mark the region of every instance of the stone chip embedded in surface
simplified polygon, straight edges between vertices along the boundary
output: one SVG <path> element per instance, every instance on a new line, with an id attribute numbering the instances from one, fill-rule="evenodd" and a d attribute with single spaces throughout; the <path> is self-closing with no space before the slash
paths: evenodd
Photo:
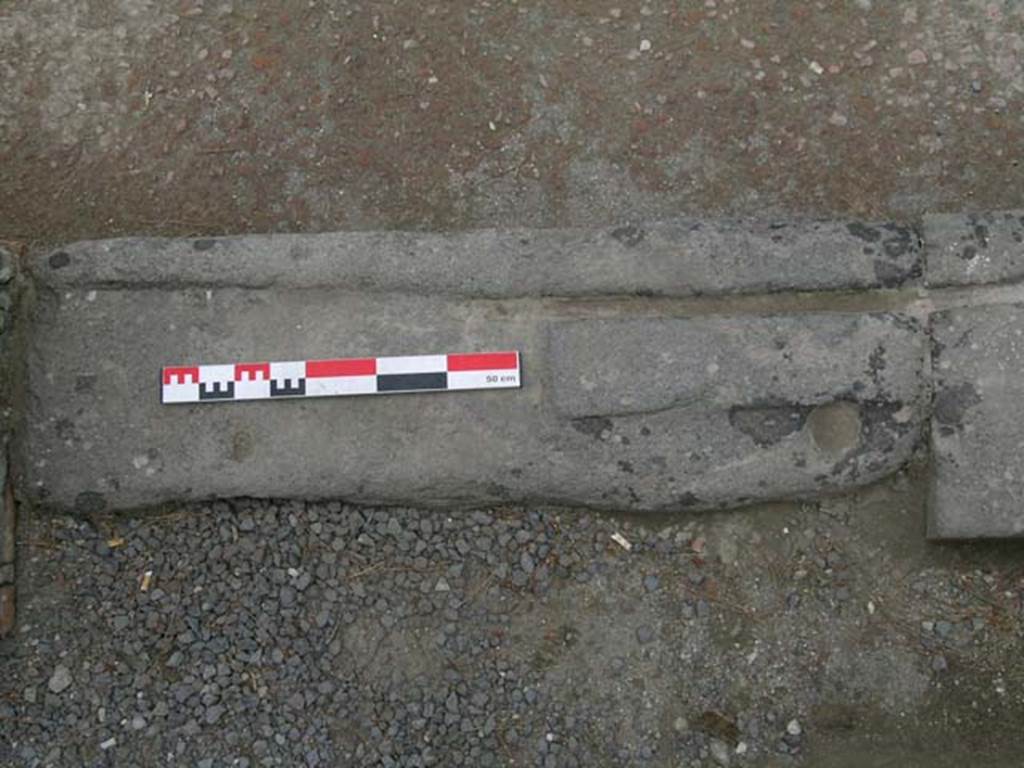
<path id="1" fill-rule="evenodd" d="M 33 264 L 39 287 L 30 313 L 26 437 L 19 456 L 20 486 L 34 502 L 85 513 L 212 497 L 281 496 L 427 504 L 556 503 L 642 511 L 727 507 L 762 499 L 797 497 L 867 483 L 901 466 L 909 457 L 922 425 L 921 375 L 927 344 L 916 322 L 896 315 L 808 314 L 761 317 L 634 318 L 628 301 L 596 314 L 587 302 L 466 298 L 455 271 L 412 296 L 403 277 L 380 273 L 374 290 L 362 290 L 340 269 L 320 287 L 313 271 L 241 287 L 253 274 L 239 273 L 232 285 L 207 250 L 191 250 L 171 283 L 149 282 L 147 264 L 157 273 L 168 249 L 139 242 L 133 257 L 95 255 L 96 270 L 72 280 L 52 277 L 77 264 L 88 245 L 67 249 L 56 267 L 50 253 Z M 164 365 L 495 350 L 521 350 L 524 386 L 521 390 L 165 406 L 159 403 L 158 372 Z M 269 277 L 305 238 L 245 238 L 238 241 Z M 501 292 L 515 287 L 502 279 L 489 285 Z M 481 285 L 494 276 L 484 271 L 473 277 Z"/>
<path id="2" fill-rule="evenodd" d="M 1024 376 L 1024 305 L 1019 304 L 948 310 L 932 316 L 934 394 L 931 435 L 933 467 L 929 532 L 935 538 L 977 538 L 1019 536 L 1024 534 Z"/>
<path id="3" fill-rule="evenodd" d="M 1024 278 L 1024 210 L 972 214 L 932 214 L 924 217 L 924 239 L 927 263 L 925 280 L 929 286 L 939 287 L 1014 282 Z"/>

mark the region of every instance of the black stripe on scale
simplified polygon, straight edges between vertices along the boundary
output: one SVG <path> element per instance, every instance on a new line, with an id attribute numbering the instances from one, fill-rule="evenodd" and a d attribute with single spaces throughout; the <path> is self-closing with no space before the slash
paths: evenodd
<path id="1" fill-rule="evenodd" d="M 270 397 L 289 396 L 300 396 L 305 395 L 306 389 L 306 382 L 304 378 L 284 378 L 279 381 L 271 378 L 270 385 Z"/>
<path id="2" fill-rule="evenodd" d="M 377 392 L 395 392 L 425 390 L 447 390 L 447 372 L 431 372 L 429 373 L 392 374 L 377 374 Z"/>
<path id="3" fill-rule="evenodd" d="M 205 383 L 201 382 L 199 386 L 199 400 L 225 400 L 234 398 L 234 381 L 227 382 L 213 382 Z"/>

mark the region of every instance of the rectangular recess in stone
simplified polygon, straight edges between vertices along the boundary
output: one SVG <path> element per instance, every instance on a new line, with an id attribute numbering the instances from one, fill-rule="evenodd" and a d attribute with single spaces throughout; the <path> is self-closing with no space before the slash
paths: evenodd
<path id="1" fill-rule="evenodd" d="M 925 215 L 923 222 L 923 233 L 926 256 L 926 284 L 935 287 L 1006 283 L 1024 280 L 1024 209 L 1019 210 L 970 214 L 958 213 Z"/>
<path id="2" fill-rule="evenodd" d="M 818 313 L 759 316 L 585 320 L 554 324 L 551 331 L 551 356 L 560 363 L 553 371 L 554 401 L 560 413 L 573 418 L 659 412 L 674 407 L 714 408 L 795 403 L 813 405 L 837 399 L 914 403 L 920 394 L 922 365 L 926 353 L 923 333 L 918 323 L 909 317 L 891 314 Z"/>
<path id="3" fill-rule="evenodd" d="M 29 267 L 33 279 L 52 287 L 161 288 L 319 288 L 487 298 L 617 296 L 688 296 L 898 287 L 919 277 L 921 268 L 918 236 L 911 228 L 890 223 L 783 220 L 675 220 L 657 223 L 635 224 L 600 230 L 566 229 L 485 230 L 457 233 L 360 232 L 188 239 L 124 239 L 78 243 L 32 257 Z"/>
<path id="4" fill-rule="evenodd" d="M 931 432 L 932 471 L 929 510 L 929 536 L 939 539 L 1018 537 L 1024 535 L 1024 305 L 1014 304 L 955 309 L 931 315 L 932 344 L 933 398 Z"/>

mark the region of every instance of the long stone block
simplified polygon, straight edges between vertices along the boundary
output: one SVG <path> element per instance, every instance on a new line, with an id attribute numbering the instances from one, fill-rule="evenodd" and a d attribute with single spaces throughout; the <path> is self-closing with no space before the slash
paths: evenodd
<path id="1" fill-rule="evenodd" d="M 52 286 L 255 288 L 329 288 L 486 298 L 607 296 L 683 296 L 898 287 L 919 277 L 922 269 L 919 236 L 910 228 L 896 225 L 832 222 L 693 221 L 619 227 L 605 231 L 562 229 L 538 230 L 489 230 L 454 233 L 355 232 L 330 234 L 183 239 L 124 239 L 76 244 L 34 260 L 35 279 Z"/>
<path id="2" fill-rule="evenodd" d="M 145 258 L 157 272 L 167 249 L 138 246 L 127 279 L 117 278 L 120 256 L 101 269 L 96 253 L 94 268 L 67 279 L 88 248 L 74 248 L 37 259 L 28 362 L 26 435 L 19 448 L 20 487 L 36 502 L 59 509 L 108 510 L 219 496 L 343 497 L 356 501 L 429 504 L 556 503 L 641 511 L 721 508 L 763 499 L 804 497 L 872 481 L 905 463 L 925 421 L 922 372 L 927 352 L 924 333 L 914 320 L 894 315 L 824 313 L 757 317 L 644 318 L 631 316 L 628 301 L 595 313 L 586 302 L 465 298 L 438 285 L 434 296 L 355 290 L 341 277 L 333 287 L 311 287 L 293 275 L 259 288 L 241 287 L 249 278 L 206 277 L 213 255 L 188 245 L 195 269 L 180 267 L 170 284 L 146 279 Z M 522 353 L 524 387 L 516 390 L 194 405 L 160 405 L 158 371 L 167 364 L 418 354 L 515 348 Z"/>
<path id="3" fill-rule="evenodd" d="M 1005 283 L 1024 280 L 1024 210 L 972 214 L 933 214 L 924 217 L 923 230 L 927 261 L 926 281 L 929 286 L 942 287 Z"/>
<path id="4" fill-rule="evenodd" d="M 1024 407 L 1024 304 L 952 309 L 932 316 L 934 397 L 931 434 L 932 468 L 929 533 L 934 538 L 974 538 L 1024 536 L 1024 431 L 1021 414 Z"/>

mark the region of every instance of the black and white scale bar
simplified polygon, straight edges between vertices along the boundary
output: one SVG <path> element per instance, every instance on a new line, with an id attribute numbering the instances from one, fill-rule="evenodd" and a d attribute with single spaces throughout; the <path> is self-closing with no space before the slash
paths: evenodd
<path id="1" fill-rule="evenodd" d="M 208 403 L 286 398 L 321 397 L 414 392 L 517 388 L 521 385 L 519 352 L 489 352 L 480 353 L 362 358 L 346 358 L 304 361 L 243 363 L 164 367 L 161 377 L 161 399 L 163 403 Z"/>
<path id="2" fill-rule="evenodd" d="M 423 390 L 448 390 L 448 372 L 438 373 L 417 373 L 377 375 L 377 392 L 409 392 Z"/>

